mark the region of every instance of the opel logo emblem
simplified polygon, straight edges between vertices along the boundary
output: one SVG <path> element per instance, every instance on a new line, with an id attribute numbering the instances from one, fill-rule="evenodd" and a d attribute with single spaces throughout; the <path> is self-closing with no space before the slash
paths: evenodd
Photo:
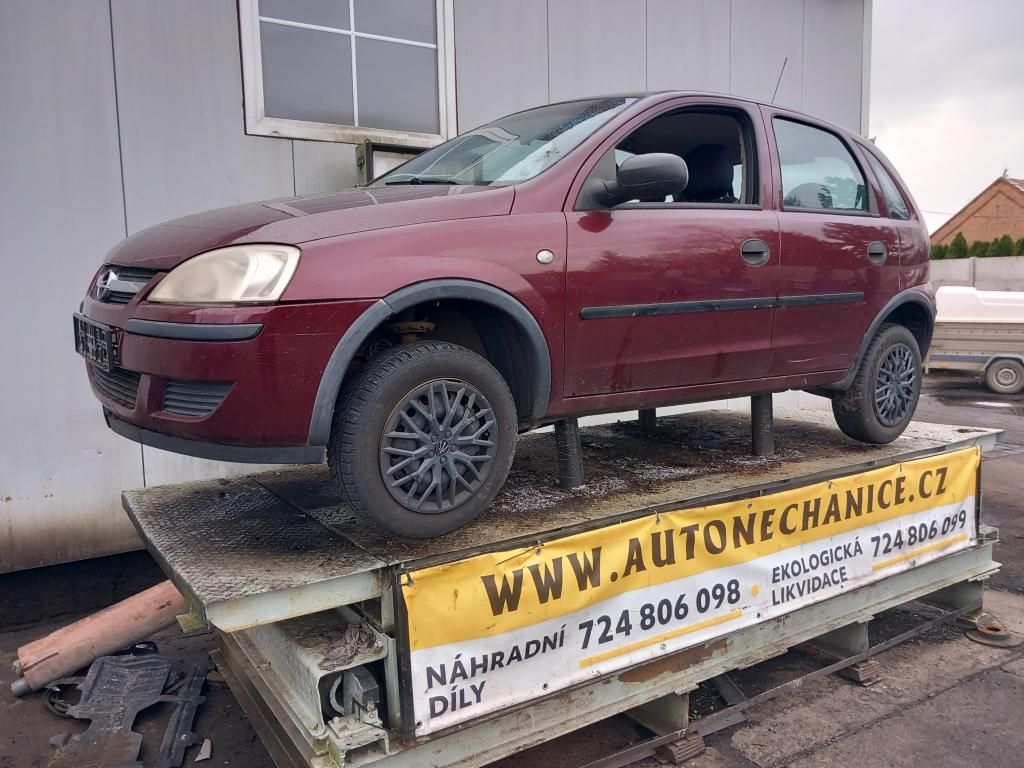
<path id="1" fill-rule="evenodd" d="M 102 301 L 108 299 L 112 292 L 111 286 L 118 280 L 118 274 L 112 269 L 107 269 L 97 282 L 96 291 L 96 298 Z"/>

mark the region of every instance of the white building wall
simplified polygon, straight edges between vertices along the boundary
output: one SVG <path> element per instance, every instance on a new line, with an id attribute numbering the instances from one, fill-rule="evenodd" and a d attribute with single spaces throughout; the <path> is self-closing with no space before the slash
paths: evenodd
<path id="1" fill-rule="evenodd" d="M 343 188 L 358 182 L 354 145 L 247 136 L 244 129 L 237 9 L 234 0 L 5 0 L 0 5 L 0 214 L 6 287 L 0 306 L 0 531 L 0 572 L 122 551 L 139 544 L 118 500 L 122 488 L 249 471 L 254 467 L 197 460 L 137 446 L 108 432 L 72 345 L 70 316 L 103 255 L 120 239 L 154 223 L 191 212 L 255 200 Z M 869 0 L 455 0 L 456 111 L 462 131 L 509 112 L 549 101 L 615 91 L 681 88 L 723 91 L 766 100 L 778 84 L 777 102 L 810 111 L 855 129 L 866 123 Z M 781 402 L 809 404 L 810 396 L 789 394 Z"/>
<path id="2" fill-rule="evenodd" d="M 262 199 L 351 187 L 358 179 L 353 145 L 245 136 L 236 8 L 234 0 L 6 0 L 0 4 L 0 160 L 0 227 L 7 289 L 0 306 L 0 418 L 0 572 L 112 553 L 138 547 L 139 541 L 119 502 L 120 491 L 129 487 L 254 471 L 252 465 L 230 465 L 171 454 L 128 442 L 107 430 L 72 341 L 71 318 L 104 254 L 121 239 L 151 224 L 195 211 Z"/>
<path id="3" fill-rule="evenodd" d="M 690 89 L 726 93 L 767 101 L 803 110 L 858 131 L 865 125 L 871 0 L 516 0 L 455 0 L 457 111 L 461 131 L 514 111 L 548 101 L 627 91 Z"/>

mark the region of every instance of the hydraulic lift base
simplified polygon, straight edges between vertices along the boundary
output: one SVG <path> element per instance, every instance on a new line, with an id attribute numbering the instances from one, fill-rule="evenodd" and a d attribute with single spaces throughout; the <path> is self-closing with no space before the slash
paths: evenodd
<path id="1" fill-rule="evenodd" d="M 869 583 L 632 667 L 418 739 L 384 724 L 398 722 L 401 712 L 394 572 L 413 563 L 431 565 L 601 526 L 615 526 L 639 513 L 759 495 L 969 447 L 992 448 L 999 432 L 915 423 L 891 446 L 863 446 L 841 437 L 828 413 L 775 414 L 775 456 L 750 457 L 750 416 L 733 412 L 704 412 L 659 418 L 653 434 L 635 422 L 579 429 L 586 484 L 570 491 L 559 488 L 557 453 L 553 434 L 522 437 L 512 478 L 489 512 L 465 528 L 437 540 L 401 541 L 357 518 L 340 503 L 323 467 L 286 469 L 241 478 L 125 492 L 125 506 L 148 547 L 200 615 L 217 629 L 222 643 L 215 659 L 278 766 L 292 768 L 480 766 L 625 711 L 666 735 L 649 749 L 670 758 L 693 752 L 709 723 L 686 723 L 686 695 L 698 684 L 806 644 L 828 660 L 845 658 L 867 681 L 873 675 L 864 622 L 884 610 L 919 599 L 968 618 L 980 615 L 982 581 L 998 568 L 992 553 L 996 532 L 981 525 L 975 543 Z M 340 650 L 309 629 L 327 617 L 344 627 L 345 647 Z M 757 698 L 741 702 L 713 723 L 737 722 Z M 353 676 L 352 663 L 374 675 Z M 602 766 L 627 764 L 600 760 Z"/>

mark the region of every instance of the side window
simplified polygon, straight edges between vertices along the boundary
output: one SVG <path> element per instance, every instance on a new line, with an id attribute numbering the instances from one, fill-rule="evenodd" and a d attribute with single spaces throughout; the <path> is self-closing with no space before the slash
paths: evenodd
<path id="1" fill-rule="evenodd" d="M 754 150 L 749 146 L 750 131 L 743 116 L 733 113 L 686 110 L 659 115 L 636 130 L 616 146 L 613 152 L 616 170 L 625 159 L 634 155 L 650 153 L 670 153 L 681 157 L 688 163 L 689 179 L 686 188 L 676 195 L 656 200 L 637 200 L 629 202 L 700 203 L 718 205 L 757 204 L 756 174 L 752 158 Z"/>
<path id="2" fill-rule="evenodd" d="M 872 155 L 869 151 L 865 151 L 868 162 L 878 182 L 887 205 L 889 218 L 904 220 L 910 219 L 909 207 L 895 182 L 878 159 Z"/>
<path id="3" fill-rule="evenodd" d="M 839 211 L 868 211 L 868 204 L 864 177 L 853 157 L 839 138 L 832 133 L 804 124 L 781 118 L 774 118 L 773 125 L 780 159 L 784 208 L 827 209 Z"/>

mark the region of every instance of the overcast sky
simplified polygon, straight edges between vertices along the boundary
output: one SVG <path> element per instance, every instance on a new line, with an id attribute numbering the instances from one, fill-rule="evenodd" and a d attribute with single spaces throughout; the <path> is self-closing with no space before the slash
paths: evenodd
<path id="1" fill-rule="evenodd" d="M 1024 0 L 874 0 L 869 133 L 898 169 L 925 215 L 932 232 L 1008 168 L 1010 177 L 1024 177 Z"/>

